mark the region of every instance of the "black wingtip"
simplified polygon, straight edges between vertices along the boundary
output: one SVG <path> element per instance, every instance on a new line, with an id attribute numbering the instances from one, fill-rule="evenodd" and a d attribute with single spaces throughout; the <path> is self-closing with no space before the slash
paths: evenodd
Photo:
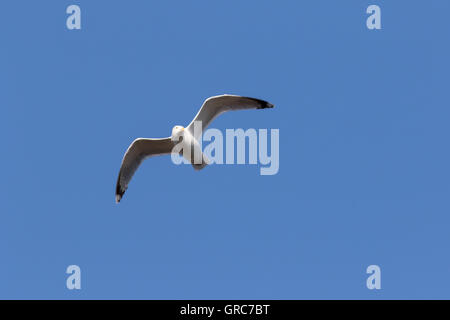
<path id="1" fill-rule="evenodd" d="M 116 193 L 116 198 L 115 196 L 116 203 L 120 203 L 120 202 L 125 191 L 117 190 Z"/>
<path id="2" fill-rule="evenodd" d="M 259 105 L 260 106 L 256 109 L 258 109 L 273 108 L 274 106 L 274 105 L 264 100 L 253 98 L 247 98 L 257 102 Z"/>
<path id="3" fill-rule="evenodd" d="M 119 203 L 121 200 L 126 190 L 126 188 L 121 188 L 119 179 L 118 179 L 116 187 L 116 198 L 115 196 L 116 203 Z"/>

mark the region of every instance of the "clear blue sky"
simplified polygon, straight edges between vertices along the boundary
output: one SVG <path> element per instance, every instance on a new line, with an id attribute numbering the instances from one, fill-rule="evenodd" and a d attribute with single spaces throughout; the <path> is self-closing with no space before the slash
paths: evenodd
<path id="1" fill-rule="evenodd" d="M 449 1 L 312 1 L 198 1 L 2 1 L 0 13 L 0 104 L 1 174 L 0 195 L 0 298 L 78 298 L 198 299 L 230 298 L 279 299 L 326 298 L 450 298 L 450 204 L 449 97 Z M 280 128 L 280 170 L 277 176 L 259 176 L 259 166 L 211 166 L 197 173 L 189 166 L 174 166 L 168 156 L 147 160 L 139 170 L 119 206 L 114 203 L 115 184 L 122 156 L 131 141 L 138 137 L 162 137 L 170 135 L 172 126 L 188 124 L 206 97 L 224 93 L 252 96 L 274 102 L 276 109 L 238 112 L 221 116 L 212 125 L 216 128 Z M 382 7 L 382 31 L 369 31 L 366 27 L 366 9 L 372 3 Z M 66 8 L 75 3 L 82 9 L 82 30 L 66 30 Z M 82 269 L 82 290 L 66 290 L 66 268 L 73 263 Z M 366 289 L 366 268 L 373 263 L 382 267 L 381 291 Z M 193 208 L 192 198 L 200 204 Z"/>

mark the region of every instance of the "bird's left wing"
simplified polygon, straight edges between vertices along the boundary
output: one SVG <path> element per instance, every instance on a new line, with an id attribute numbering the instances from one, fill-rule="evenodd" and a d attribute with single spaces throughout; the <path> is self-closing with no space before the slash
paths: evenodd
<path id="1" fill-rule="evenodd" d="M 126 190 L 133 175 L 143 160 L 149 157 L 158 155 L 171 154 L 174 144 L 169 136 L 168 138 L 156 139 L 150 139 L 140 138 L 135 140 L 128 148 L 123 158 L 117 182 L 116 191 L 116 202 L 119 203 Z"/>
<path id="2" fill-rule="evenodd" d="M 219 115 L 224 112 L 229 111 L 249 109 L 258 109 L 273 108 L 272 104 L 266 101 L 254 98 L 240 96 L 234 95 L 220 95 L 211 97 L 205 100 L 202 106 L 197 114 L 193 120 L 187 128 L 191 134 L 194 134 L 194 121 L 202 121 L 202 124 L 201 128 L 203 132 L 206 127 Z"/>

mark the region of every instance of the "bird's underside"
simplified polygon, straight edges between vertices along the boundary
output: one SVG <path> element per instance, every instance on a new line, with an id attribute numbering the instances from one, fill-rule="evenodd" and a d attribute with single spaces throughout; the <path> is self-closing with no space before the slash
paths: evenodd
<path id="1" fill-rule="evenodd" d="M 127 188 L 130 181 L 140 164 L 147 158 L 154 156 L 171 154 L 180 136 L 187 137 L 193 137 L 194 133 L 194 123 L 201 120 L 202 126 L 202 131 L 219 115 L 224 112 L 229 111 L 252 109 L 258 109 L 273 108 L 273 105 L 263 100 L 253 98 L 230 95 L 220 95 L 206 99 L 193 121 L 185 128 L 178 126 L 174 126 L 171 137 L 156 139 L 138 138 L 128 148 L 123 158 L 117 181 L 116 190 L 116 202 L 120 202 Z M 206 158 L 202 156 L 201 163 L 195 164 L 192 157 L 191 162 L 195 170 L 203 169 L 207 164 Z"/>

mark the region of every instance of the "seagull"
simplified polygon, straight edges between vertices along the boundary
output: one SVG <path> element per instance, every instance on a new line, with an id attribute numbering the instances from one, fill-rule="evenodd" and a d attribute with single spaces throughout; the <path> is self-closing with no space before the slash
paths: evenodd
<path id="1" fill-rule="evenodd" d="M 133 141 L 126 151 L 122 161 L 117 181 L 116 190 L 116 203 L 119 203 L 128 187 L 130 180 L 143 160 L 153 156 L 164 155 L 174 153 L 178 153 L 188 160 L 196 171 L 203 168 L 208 164 L 208 160 L 202 152 L 197 152 L 200 147 L 198 140 L 198 131 L 202 132 L 217 116 L 225 112 L 230 111 L 250 109 L 258 109 L 273 108 L 273 105 L 266 101 L 254 98 L 226 94 L 224 95 L 214 96 L 206 99 L 195 117 L 189 125 L 185 128 L 179 125 L 173 126 L 171 137 L 153 139 L 147 138 L 139 138 Z M 200 154 L 201 159 L 194 158 L 196 154 Z M 176 149 L 177 144 L 180 144 L 178 152 Z M 193 151 L 195 152 L 183 152 L 183 150 Z"/>

